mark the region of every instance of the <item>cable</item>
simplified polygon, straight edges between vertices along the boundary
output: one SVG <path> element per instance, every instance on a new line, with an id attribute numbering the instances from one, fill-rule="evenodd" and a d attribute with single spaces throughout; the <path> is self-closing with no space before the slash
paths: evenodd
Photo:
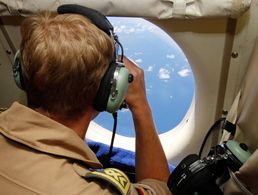
<path id="1" fill-rule="evenodd" d="M 113 127 L 113 131 L 112 135 L 111 142 L 108 155 L 107 158 L 106 164 L 109 165 L 110 165 L 110 163 L 112 155 L 113 146 L 116 132 L 117 124 L 117 112 L 116 112 L 112 114 L 113 116 L 114 122 Z"/>
<path id="2" fill-rule="evenodd" d="M 122 44 L 120 43 L 118 39 L 116 41 L 119 46 L 120 46 L 121 50 L 121 62 L 123 63 L 124 52 Z"/>
<path id="3" fill-rule="evenodd" d="M 217 126 L 221 124 L 222 121 L 226 121 L 225 120 L 224 116 L 223 118 L 218 119 L 210 128 L 207 133 L 202 143 L 199 153 L 199 158 L 201 158 L 202 153 L 207 140 L 210 134 Z"/>

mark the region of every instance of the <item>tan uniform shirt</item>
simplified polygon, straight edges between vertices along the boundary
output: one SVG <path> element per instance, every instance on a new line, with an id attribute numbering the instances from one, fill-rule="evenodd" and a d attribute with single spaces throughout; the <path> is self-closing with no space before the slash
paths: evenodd
<path id="1" fill-rule="evenodd" d="M 29 195 L 33 194 L 56 195 L 66 195 L 88 194 L 97 195 L 116 194 L 116 191 L 104 182 L 100 180 L 88 180 L 82 177 L 89 172 L 89 168 L 97 169 L 102 167 L 95 155 L 80 137 L 72 130 L 61 124 L 18 103 L 14 103 L 8 110 L 0 114 L 0 194 L 9 195 Z M 170 194 L 170 193 L 165 183 L 151 179 L 147 179 L 136 184 L 132 184 L 130 188 L 130 194 L 138 194 L 137 189 L 141 188 L 148 194 Z"/>

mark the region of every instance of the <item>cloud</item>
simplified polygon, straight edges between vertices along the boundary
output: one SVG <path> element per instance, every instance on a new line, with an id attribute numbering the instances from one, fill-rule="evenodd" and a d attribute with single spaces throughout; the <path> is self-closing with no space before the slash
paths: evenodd
<path id="1" fill-rule="evenodd" d="M 178 75 L 182 77 L 186 77 L 190 75 L 191 71 L 192 70 L 185 68 L 187 69 L 183 69 L 179 71 L 178 70 Z"/>
<path id="2" fill-rule="evenodd" d="M 125 113 L 129 112 L 129 109 L 123 109 L 119 110 L 119 112 Z"/>
<path id="3" fill-rule="evenodd" d="M 155 26 L 150 26 L 146 28 L 148 29 L 147 30 L 150 32 L 154 32 L 155 30 Z"/>
<path id="4" fill-rule="evenodd" d="M 146 90 L 147 94 L 152 94 L 152 86 L 151 85 L 148 87 L 146 87 Z"/>
<path id="5" fill-rule="evenodd" d="M 166 80 L 170 78 L 170 71 L 164 68 L 161 68 L 159 71 L 159 79 L 164 80 Z"/>
<path id="6" fill-rule="evenodd" d="M 123 25 L 119 26 L 114 26 L 114 30 L 116 33 L 120 33 L 123 32 L 123 29 L 127 28 Z"/>
<path id="7" fill-rule="evenodd" d="M 109 19 L 114 27 L 114 31 L 119 34 L 120 33 L 126 33 L 126 34 L 142 32 L 154 32 L 159 28 L 157 27 L 151 23 L 143 19 L 139 18 L 129 18 L 125 17 L 123 18 L 119 18 L 119 20 L 115 18 L 109 17 Z"/>
<path id="8" fill-rule="evenodd" d="M 128 27 L 130 28 L 126 28 L 124 32 L 128 34 L 133 33 L 137 31 L 138 30 L 133 27 Z"/>
<path id="9" fill-rule="evenodd" d="M 136 63 L 140 63 L 144 60 L 140 59 L 136 59 L 135 61 Z"/>
<path id="10" fill-rule="evenodd" d="M 142 55 L 144 53 L 142 52 L 135 52 L 134 55 Z"/>
<path id="11" fill-rule="evenodd" d="M 146 71 L 151 72 L 153 71 L 153 66 L 149 66 Z"/>
<path id="12" fill-rule="evenodd" d="M 173 54 L 168 54 L 167 53 L 166 58 L 170 59 L 174 59 L 175 57 L 175 55 Z"/>
<path id="13" fill-rule="evenodd" d="M 143 30 L 143 29 L 132 26 L 122 25 L 118 26 L 116 26 L 114 27 L 114 31 L 119 34 L 120 33 L 124 33 L 128 34 L 138 32 L 142 32 Z"/>

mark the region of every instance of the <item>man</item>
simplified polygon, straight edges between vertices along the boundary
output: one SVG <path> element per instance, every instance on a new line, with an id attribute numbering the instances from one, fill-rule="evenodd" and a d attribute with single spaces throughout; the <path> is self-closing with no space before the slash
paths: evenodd
<path id="1" fill-rule="evenodd" d="M 93 101 L 102 78 L 113 56 L 114 47 L 111 38 L 99 29 L 83 16 L 75 14 L 59 14 L 45 12 L 26 18 L 21 27 L 22 41 L 20 51 L 21 55 L 23 83 L 27 96 L 28 107 L 15 103 L 6 111 L 0 114 L 0 184 L 1 194 L 27 194 L 114 194 L 118 193 L 143 194 L 170 194 L 166 184 L 169 174 L 168 165 L 153 122 L 151 111 L 146 97 L 143 71 L 133 62 L 125 58 L 125 65 L 134 77 L 134 81 L 130 84 L 126 100 L 132 113 L 136 134 L 136 179 L 138 183 L 129 185 L 125 177 L 117 170 L 109 170 L 108 174 L 117 178 L 113 171 L 118 171 L 122 179 L 121 183 L 130 188 L 126 191 L 120 191 L 119 186 L 114 185 L 103 177 L 98 177 L 99 171 L 93 171 L 102 167 L 95 155 L 84 142 L 85 137 L 89 123 L 98 113 L 93 106 Z"/>

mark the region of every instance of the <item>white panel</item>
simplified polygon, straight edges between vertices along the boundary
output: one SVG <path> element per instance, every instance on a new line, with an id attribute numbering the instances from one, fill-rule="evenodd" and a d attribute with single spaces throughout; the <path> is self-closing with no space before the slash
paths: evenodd
<path id="1" fill-rule="evenodd" d="M 7 15 L 11 14 L 14 15 L 21 14 L 23 15 L 34 12 L 37 12 L 41 10 L 48 10 L 55 11 L 58 6 L 62 4 L 66 4 L 71 3 L 78 4 L 92 8 L 101 11 L 104 15 L 125 16 L 152 17 L 153 18 L 184 18 L 207 17 L 216 17 L 225 16 L 236 17 L 240 15 L 248 9 L 251 3 L 251 0 L 103 0 L 99 1 L 91 0 L 46 0 L 42 1 L 28 0 L 0 0 L 0 15 Z"/>

